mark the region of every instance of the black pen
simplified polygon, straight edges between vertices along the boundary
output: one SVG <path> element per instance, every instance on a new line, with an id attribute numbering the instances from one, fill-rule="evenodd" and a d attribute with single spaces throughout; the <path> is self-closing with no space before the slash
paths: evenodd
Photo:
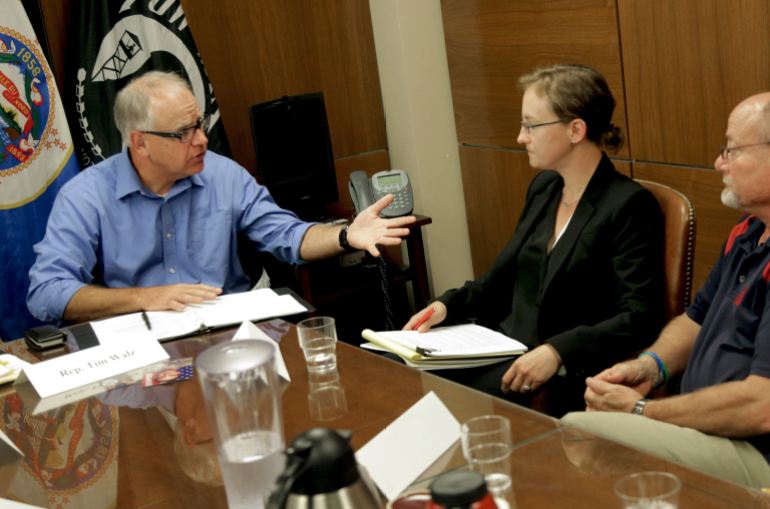
<path id="1" fill-rule="evenodd" d="M 416 352 L 421 355 L 427 357 L 431 356 L 433 353 L 437 351 L 436 349 L 418 346 L 416 346 L 415 349 Z"/>
<path id="2" fill-rule="evenodd" d="M 141 311 L 141 316 L 148 330 L 152 331 L 152 326 L 148 316 L 145 311 Z"/>

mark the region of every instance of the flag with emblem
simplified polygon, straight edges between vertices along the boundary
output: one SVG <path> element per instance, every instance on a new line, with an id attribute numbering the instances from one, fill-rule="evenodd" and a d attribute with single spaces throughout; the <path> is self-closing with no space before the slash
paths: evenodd
<path id="1" fill-rule="evenodd" d="M 34 262 L 33 245 L 42 239 L 55 195 L 64 182 L 76 174 L 78 167 L 60 96 L 50 68 L 20 0 L 6 0 L 3 4 L 3 14 L 0 20 L 0 296 L 0 337 L 6 340 L 20 337 L 24 329 L 40 324 L 29 313 L 26 307 L 26 295 L 29 285 L 28 271 Z"/>
<path id="2" fill-rule="evenodd" d="M 77 154 L 84 168 L 96 163 L 122 150 L 121 138 L 113 120 L 114 96 L 133 78 L 151 70 L 175 71 L 189 81 L 201 112 L 210 114 L 211 122 L 207 132 L 210 150 L 225 155 L 231 155 L 212 88 L 197 50 L 181 4 L 175 0 L 161 2 L 146 0 L 113 1 L 109 0 L 76 0 L 74 7 L 79 14 L 72 41 L 74 66 L 70 75 L 74 77 L 70 100 L 74 105 L 79 126 L 73 126 Z"/>

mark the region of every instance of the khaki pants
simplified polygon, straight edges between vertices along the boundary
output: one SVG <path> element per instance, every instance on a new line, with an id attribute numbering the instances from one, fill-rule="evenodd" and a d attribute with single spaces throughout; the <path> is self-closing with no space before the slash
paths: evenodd
<path id="1" fill-rule="evenodd" d="M 713 476 L 755 488 L 770 487 L 770 466 L 761 453 L 748 442 L 709 435 L 699 431 L 627 413 L 609 412 L 573 412 L 565 416 L 562 421 L 599 436 L 669 460 L 674 461 Z"/>

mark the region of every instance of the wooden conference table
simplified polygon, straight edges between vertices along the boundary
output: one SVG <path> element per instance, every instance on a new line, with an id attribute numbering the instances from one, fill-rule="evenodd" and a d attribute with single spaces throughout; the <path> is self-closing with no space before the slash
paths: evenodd
<path id="1" fill-rule="evenodd" d="M 514 495 L 517 509 L 552 507 L 587 508 L 620 507 L 612 488 L 616 480 L 629 473 L 645 470 L 669 470 L 682 480 L 680 509 L 770 507 L 770 499 L 762 493 L 722 481 L 660 459 L 566 427 L 557 420 L 423 372 L 419 372 L 344 343 L 338 345 L 339 383 L 330 391 L 309 380 L 292 324 L 276 319 L 259 325 L 265 332 L 278 339 L 292 380 L 285 388 L 282 398 L 286 442 L 308 428 L 320 426 L 353 431 L 353 446 L 358 449 L 429 391 L 434 391 L 460 422 L 481 414 L 495 413 L 508 417 L 512 422 L 514 449 L 511 459 Z M 2 417 L 0 427 L 26 455 L 22 461 L 0 466 L 0 496 L 43 507 L 74 508 L 227 508 L 223 487 L 216 485 L 215 449 L 209 444 L 190 449 L 174 429 L 174 412 L 191 414 L 202 410 L 195 379 L 149 388 L 134 386 L 120 388 L 32 417 L 29 404 L 10 388 L 1 393 Z M 228 330 L 164 344 L 172 357 L 196 356 L 209 345 L 231 339 L 234 330 Z M 421 477 L 423 483 L 442 471 L 466 466 L 457 443 Z M 27 351 L 22 341 L 3 344 L 5 350 L 33 362 L 41 359 Z"/>

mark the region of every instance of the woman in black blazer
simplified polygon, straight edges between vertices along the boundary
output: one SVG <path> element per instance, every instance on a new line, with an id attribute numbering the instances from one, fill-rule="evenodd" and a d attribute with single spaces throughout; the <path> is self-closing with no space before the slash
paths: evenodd
<path id="1" fill-rule="evenodd" d="M 532 180 L 515 234 L 486 275 L 457 289 L 448 291 L 429 306 L 435 313 L 418 329 L 424 332 L 437 325 L 473 321 L 497 330 L 528 345 L 530 351 L 516 359 L 487 367 L 445 371 L 440 374 L 493 394 L 508 397 L 526 405 L 539 401 L 538 407 L 556 416 L 583 407 L 584 378 L 630 356 L 653 341 L 663 323 L 663 220 L 656 199 L 640 185 L 616 171 L 603 149 L 615 150 L 623 144 L 618 128 L 611 123 L 615 102 L 604 78 L 592 68 L 573 65 L 558 65 L 525 75 L 518 81 L 524 90 L 521 129 L 517 141 L 526 147 L 531 167 L 544 170 Z M 409 330 L 427 310 L 415 314 L 403 328 Z"/>

